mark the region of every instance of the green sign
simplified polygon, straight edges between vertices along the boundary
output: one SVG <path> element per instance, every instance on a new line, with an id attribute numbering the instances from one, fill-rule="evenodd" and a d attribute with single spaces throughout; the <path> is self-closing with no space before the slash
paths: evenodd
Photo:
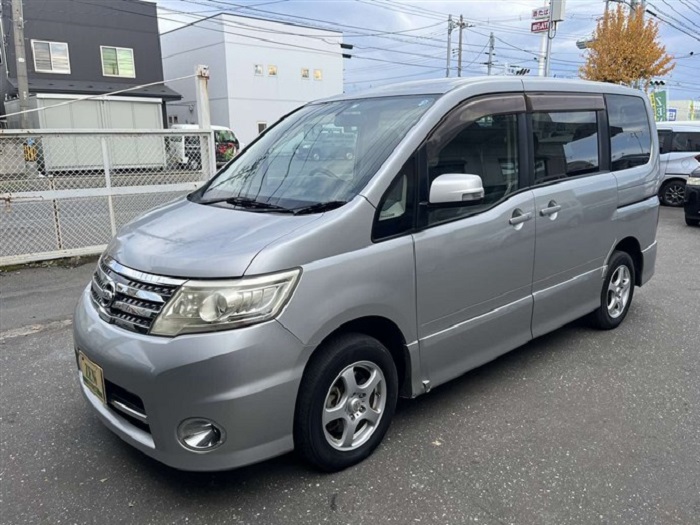
<path id="1" fill-rule="evenodd" d="M 651 103 L 653 108 L 656 121 L 667 121 L 667 95 L 666 91 L 655 91 L 650 94 Z"/>

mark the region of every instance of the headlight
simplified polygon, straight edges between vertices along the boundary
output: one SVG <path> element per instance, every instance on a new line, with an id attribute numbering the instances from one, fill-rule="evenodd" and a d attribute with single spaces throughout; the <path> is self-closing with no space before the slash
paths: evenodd
<path id="1" fill-rule="evenodd" d="M 301 272 L 300 268 L 268 275 L 232 280 L 204 281 L 188 281 L 181 286 L 157 318 L 151 330 L 152 335 L 174 336 L 187 333 L 205 332 L 230 329 L 262 322 L 275 318 L 290 298 Z"/>
<path id="2" fill-rule="evenodd" d="M 694 171 L 692 175 L 688 178 L 686 184 L 693 186 L 700 186 L 700 168 L 698 168 L 698 169 Z"/>

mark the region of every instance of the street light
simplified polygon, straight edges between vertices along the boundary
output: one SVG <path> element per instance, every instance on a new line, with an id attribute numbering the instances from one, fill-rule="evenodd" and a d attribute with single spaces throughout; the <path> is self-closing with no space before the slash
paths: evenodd
<path id="1" fill-rule="evenodd" d="M 588 48 L 594 41 L 594 39 L 590 38 L 582 38 L 576 41 L 576 46 L 580 49 L 582 50 Z"/>

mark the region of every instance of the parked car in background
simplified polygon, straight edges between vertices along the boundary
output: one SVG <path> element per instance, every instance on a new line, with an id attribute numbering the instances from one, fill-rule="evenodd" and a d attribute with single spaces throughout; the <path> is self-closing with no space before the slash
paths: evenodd
<path id="1" fill-rule="evenodd" d="M 234 133 L 231 129 L 220 126 L 212 126 L 214 133 L 216 153 L 216 163 L 218 168 L 232 159 L 242 148 L 242 146 Z"/>
<path id="2" fill-rule="evenodd" d="M 351 160 L 354 158 L 356 134 L 350 131 L 345 131 L 341 128 L 333 127 L 324 127 L 319 131 L 314 133 L 313 130 L 307 132 L 303 140 L 296 148 L 295 154 L 300 157 L 315 160 L 344 159 Z"/>
<path id="3" fill-rule="evenodd" d="M 700 226 L 700 170 L 697 170 L 690 175 L 686 183 L 685 192 L 685 200 L 684 204 L 685 220 L 686 224 L 690 226 Z"/>
<path id="4" fill-rule="evenodd" d="M 700 174 L 700 122 L 685 121 L 677 122 L 657 122 L 657 128 L 659 139 L 662 180 L 659 192 L 659 197 L 663 205 L 680 207 L 684 205 L 687 178 L 693 173 Z"/>
<path id="5" fill-rule="evenodd" d="M 211 127 L 214 133 L 216 166 L 217 168 L 222 166 L 232 159 L 243 147 L 232 130 L 224 126 L 212 125 Z M 201 146 L 199 137 L 194 135 L 190 137 L 185 136 L 184 140 L 180 137 L 173 137 L 176 160 L 177 163 L 188 169 L 201 169 Z M 197 124 L 176 124 L 171 126 L 171 129 L 186 130 L 202 130 Z"/>

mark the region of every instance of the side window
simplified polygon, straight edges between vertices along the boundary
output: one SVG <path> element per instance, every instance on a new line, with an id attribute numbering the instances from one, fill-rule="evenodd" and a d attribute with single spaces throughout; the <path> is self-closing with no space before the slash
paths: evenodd
<path id="1" fill-rule="evenodd" d="M 643 99 L 634 96 L 620 95 L 605 95 L 608 117 L 611 146 L 611 170 L 616 171 L 646 164 L 650 158 L 652 142 L 651 130 L 645 105 Z"/>
<path id="2" fill-rule="evenodd" d="M 598 146 L 597 119 L 595 111 L 576 111 L 572 112 L 536 112 L 532 114 L 535 170 L 535 184 L 543 183 L 566 178 L 597 172 L 600 166 Z"/>
<path id="3" fill-rule="evenodd" d="M 675 132 L 673 135 L 671 150 L 673 152 L 700 152 L 700 132 Z"/>
<path id="4" fill-rule="evenodd" d="M 672 134 L 671 130 L 658 130 L 658 137 L 660 152 L 661 154 L 668 153 L 671 151 L 670 141 Z"/>
<path id="5" fill-rule="evenodd" d="M 456 119 L 460 125 L 455 127 L 454 122 L 447 121 L 442 129 L 438 129 L 428 143 L 428 180 L 429 186 L 436 177 L 445 174 L 464 174 L 479 175 L 482 180 L 485 196 L 481 202 L 460 207 L 440 208 L 429 208 L 428 217 L 429 225 L 470 215 L 483 211 L 519 189 L 519 173 L 518 118 L 517 113 L 484 115 L 472 112 L 468 106 Z"/>
<path id="6" fill-rule="evenodd" d="M 377 209 L 372 235 L 374 241 L 403 234 L 413 229 L 414 222 L 415 196 L 415 160 L 413 156 L 402 168 L 383 197 Z"/>

